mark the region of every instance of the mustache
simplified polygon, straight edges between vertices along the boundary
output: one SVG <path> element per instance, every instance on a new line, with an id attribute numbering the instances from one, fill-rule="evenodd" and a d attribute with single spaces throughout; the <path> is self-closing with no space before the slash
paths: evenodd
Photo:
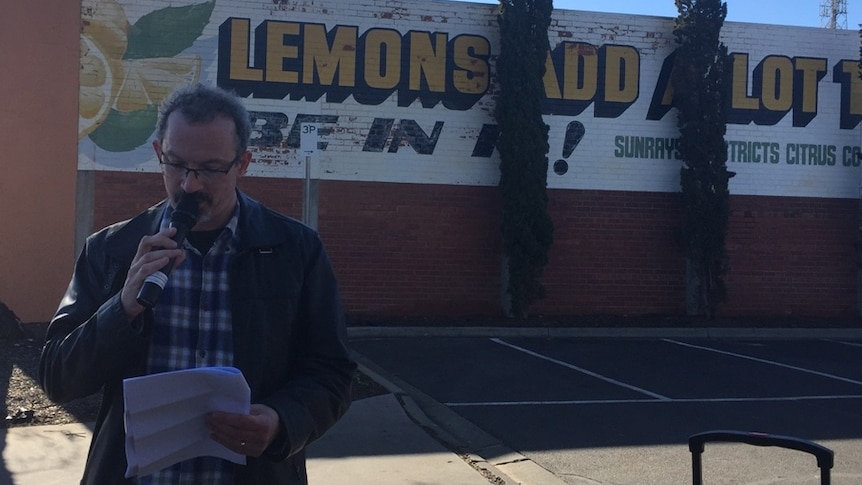
<path id="1" fill-rule="evenodd" d="M 203 203 L 206 204 L 211 204 L 212 200 L 210 196 L 201 192 L 197 192 L 188 194 L 183 190 L 181 189 L 174 193 L 172 199 L 176 204 L 180 200 L 187 195 L 189 195 L 194 198 L 195 202 L 199 205 Z"/>

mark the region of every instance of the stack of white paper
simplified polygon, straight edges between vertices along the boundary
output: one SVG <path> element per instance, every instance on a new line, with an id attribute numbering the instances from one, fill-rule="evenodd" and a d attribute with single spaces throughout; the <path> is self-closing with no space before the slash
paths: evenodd
<path id="1" fill-rule="evenodd" d="M 124 379 L 126 451 L 128 464 L 125 477 L 146 475 L 170 466 L 181 461 L 200 456 L 214 456 L 245 465 L 245 456 L 231 451 L 210 439 L 204 418 L 207 413 L 214 411 L 248 414 L 250 409 L 250 389 L 241 372 L 234 367 L 205 367 Z"/>

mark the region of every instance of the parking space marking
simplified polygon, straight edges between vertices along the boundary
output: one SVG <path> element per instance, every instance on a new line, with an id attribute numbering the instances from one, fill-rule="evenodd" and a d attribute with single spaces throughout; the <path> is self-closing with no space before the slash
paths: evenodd
<path id="1" fill-rule="evenodd" d="M 734 403 L 757 402 L 785 402 L 831 400 L 853 400 L 862 399 L 862 395 L 815 395 L 811 396 L 752 397 L 708 398 L 640 399 L 631 399 L 565 400 L 535 401 L 499 401 L 477 402 L 444 402 L 444 406 L 457 407 L 500 406 L 528 406 L 561 405 L 620 404 L 659 403 L 665 404 L 684 403 Z"/>
<path id="2" fill-rule="evenodd" d="M 492 338 L 491 341 L 498 344 L 503 345 L 531 356 L 550 362 L 604 381 L 636 392 L 650 396 L 656 400 L 661 401 L 670 401 L 671 398 L 610 378 L 566 362 L 561 361 L 506 342 L 499 338 Z M 648 401 L 653 402 L 653 400 Z"/>
<path id="3" fill-rule="evenodd" d="M 500 338 L 490 338 L 492 342 L 531 356 L 636 392 L 649 396 L 649 398 L 631 399 L 600 399 L 497 401 L 465 402 L 443 402 L 446 407 L 484 407 L 540 406 L 595 405 L 640 404 L 653 404 L 657 403 L 668 404 L 689 403 L 700 404 L 723 403 L 758 403 L 845 400 L 862 400 L 862 394 L 846 395 L 810 395 L 763 397 L 726 397 L 704 398 L 672 398 L 608 377 L 564 361 L 559 360 L 505 341 Z M 685 347 L 707 351 L 811 374 L 862 386 L 861 381 L 756 357 L 670 339 L 659 339 L 662 341 Z"/>
<path id="4" fill-rule="evenodd" d="M 858 347 L 862 347 L 862 343 L 854 342 L 850 342 L 834 340 L 829 340 L 827 339 L 823 341 L 834 343 L 836 343 L 848 346 Z"/>
<path id="5" fill-rule="evenodd" d="M 828 378 L 844 382 L 858 385 L 862 385 L 862 381 L 860 381 L 801 367 L 791 365 L 738 353 L 721 350 L 703 346 L 682 342 L 670 339 L 662 339 L 663 341 L 682 346 L 716 353 L 735 357 L 784 368 Z"/>

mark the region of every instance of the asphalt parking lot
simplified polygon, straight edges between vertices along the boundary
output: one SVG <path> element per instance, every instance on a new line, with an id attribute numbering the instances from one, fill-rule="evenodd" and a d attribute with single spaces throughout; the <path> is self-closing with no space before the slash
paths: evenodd
<path id="1" fill-rule="evenodd" d="M 350 339 L 358 355 L 422 400 L 430 401 L 480 429 L 566 484 L 666 485 L 691 483 L 691 458 L 686 441 L 691 434 L 717 429 L 763 432 L 812 440 L 835 451 L 832 484 L 862 484 L 862 341 L 843 339 L 548 338 L 486 336 L 466 337 L 363 337 Z M 748 445 L 708 444 L 703 456 L 704 484 L 820 484 L 814 457 L 798 451 Z"/>

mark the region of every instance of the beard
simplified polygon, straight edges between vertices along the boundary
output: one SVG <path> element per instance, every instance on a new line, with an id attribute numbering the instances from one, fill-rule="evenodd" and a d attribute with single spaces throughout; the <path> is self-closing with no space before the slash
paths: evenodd
<path id="1" fill-rule="evenodd" d="M 212 207 L 213 202 L 211 197 L 209 195 L 202 192 L 197 192 L 190 194 L 197 203 L 198 210 L 196 226 L 200 225 L 204 225 L 213 218 Z M 180 189 L 171 196 L 171 202 L 175 209 L 179 201 L 188 194 L 184 190 Z"/>

